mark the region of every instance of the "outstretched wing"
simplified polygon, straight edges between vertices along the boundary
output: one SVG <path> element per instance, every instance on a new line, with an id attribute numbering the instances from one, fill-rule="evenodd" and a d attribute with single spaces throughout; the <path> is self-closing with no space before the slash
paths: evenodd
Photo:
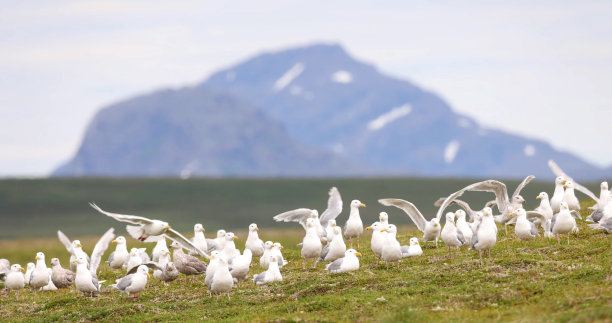
<path id="1" fill-rule="evenodd" d="M 423 216 L 419 210 L 410 202 L 401 199 L 389 198 L 384 199 L 379 199 L 378 202 L 383 205 L 388 206 L 393 206 L 399 208 L 405 212 L 411 219 L 415 224 L 420 231 L 424 232 L 427 220 Z"/>
<path id="2" fill-rule="evenodd" d="M 169 229 L 162 235 L 164 235 L 168 238 L 180 244 L 182 247 L 208 259 L 210 259 L 210 255 L 206 252 L 202 250 L 201 250 L 196 246 L 188 239 L 173 229 Z"/>
<path id="3" fill-rule="evenodd" d="M 307 218 L 311 215 L 312 211 L 311 209 L 303 208 L 288 211 L 277 215 L 272 218 L 277 222 L 299 222 L 306 229 L 306 222 Z"/>
<path id="4" fill-rule="evenodd" d="M 571 212 L 570 210 L 570 214 L 577 220 L 582 220 L 582 216 L 581 215 L 578 211 L 574 210 L 572 210 Z"/>
<path id="5" fill-rule="evenodd" d="M 438 220 L 440 220 L 445 209 L 453 202 L 459 197 L 463 195 L 464 192 L 469 191 L 479 191 L 483 190 L 488 191 L 491 189 L 495 192 L 497 197 L 498 194 L 506 196 L 506 201 L 507 199 L 506 187 L 503 183 L 491 180 L 486 180 L 488 181 L 479 182 L 471 184 L 455 192 L 450 195 L 443 201 L 438 210 L 436 216 Z M 496 182 L 500 184 L 498 184 L 490 182 Z"/>
<path id="6" fill-rule="evenodd" d="M 468 203 L 462 200 L 456 199 L 455 199 L 448 205 L 456 204 L 463 209 L 464 209 L 469 217 L 469 222 L 473 222 L 474 219 L 476 215 L 476 211 L 472 210 Z M 442 204 L 446 199 L 447 198 L 443 197 L 437 200 L 434 204 L 435 207 L 440 207 Z"/>
<path id="7" fill-rule="evenodd" d="M 132 215 L 127 215 L 108 212 L 103 210 L 94 203 L 89 203 L 92 208 L 103 214 L 113 218 L 121 222 L 125 222 L 135 224 L 148 224 L 152 223 L 152 220 L 144 217 Z"/>
<path id="8" fill-rule="evenodd" d="M 59 229 L 57 232 L 58 238 L 60 241 L 65 247 L 70 254 L 76 257 L 76 256 L 72 247 L 72 244 L 68 237 L 61 231 Z"/>
<path id="9" fill-rule="evenodd" d="M 523 188 L 532 181 L 535 177 L 534 175 L 529 175 L 518 185 L 513 194 L 511 198 L 511 201 L 514 201 L 514 198 L 519 195 Z"/>
<path id="10" fill-rule="evenodd" d="M 338 215 L 342 212 L 343 204 L 341 196 L 337 188 L 336 187 L 332 187 L 329 192 L 329 196 L 327 205 L 327 209 L 321 214 L 320 218 L 320 222 L 323 228 L 327 227 L 328 220 L 336 219 Z"/>
<path id="11" fill-rule="evenodd" d="M 597 202 L 599 202 L 599 198 L 591 191 L 585 187 L 579 184 L 562 170 L 553 160 L 549 160 L 548 165 L 551 170 L 556 176 L 560 176 L 564 177 L 564 178 L 572 181 L 575 189 L 586 195 L 592 199 Z"/>
<path id="12" fill-rule="evenodd" d="M 508 197 L 506 185 L 504 183 L 494 180 L 488 180 L 470 185 L 472 187 L 467 190 L 474 191 L 482 191 L 491 192 L 495 194 L 496 198 L 497 207 L 499 211 L 503 214 L 507 208 L 510 203 Z"/>
<path id="13" fill-rule="evenodd" d="M 144 265 L 153 270 L 158 270 L 163 271 L 163 268 L 158 265 L 157 263 L 153 262 L 149 261 L 151 262 L 142 263 L 141 265 Z M 133 266 L 130 271 L 127 272 L 127 275 L 136 273 L 138 269 L 139 266 Z"/>
<path id="14" fill-rule="evenodd" d="M 526 217 L 528 220 L 534 218 L 539 219 L 541 227 L 544 228 L 548 219 L 541 213 L 534 210 L 535 211 L 527 211 L 526 213 Z"/>
<path id="15" fill-rule="evenodd" d="M 90 272 L 96 273 L 99 265 L 101 261 L 103 255 L 107 249 L 110 243 L 114 239 L 115 235 L 114 232 L 114 228 L 110 228 L 110 229 L 106 231 L 95 245 L 90 258 Z"/>

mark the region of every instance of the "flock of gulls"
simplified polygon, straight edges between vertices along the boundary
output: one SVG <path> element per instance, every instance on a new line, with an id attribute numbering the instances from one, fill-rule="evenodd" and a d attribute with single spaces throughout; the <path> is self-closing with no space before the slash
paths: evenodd
<path id="1" fill-rule="evenodd" d="M 47 267 L 44 252 L 37 252 L 36 263 L 28 263 L 25 269 L 18 264 L 11 265 L 7 259 L 0 259 L 0 279 L 7 290 L 15 290 L 18 298 L 20 289 L 28 285 L 36 292 L 43 290 L 56 290 L 75 286 L 77 290 L 91 297 L 100 293 L 103 281 L 98 281 L 97 273 L 104 254 L 111 243 L 117 245 L 108 258 L 106 263 L 111 269 L 125 274 L 109 287 L 134 298 L 145 289 L 152 270 L 153 278 L 167 284 L 178 279 L 181 274 L 185 275 L 185 281 L 194 280 L 196 275 L 202 275 L 211 295 L 230 294 L 231 288 L 249 278 L 250 269 L 256 265 L 252 258 L 259 258 L 259 265 L 263 271 L 252 276 L 254 284 L 259 285 L 283 280 L 281 269 L 288 263 L 282 253 L 283 246 L 279 242 L 264 241 L 259 238 L 259 227 L 251 223 L 243 252 L 235 247 L 235 233 L 218 230 L 215 238 L 207 239 L 204 234 L 205 230 L 201 224 L 194 224 L 194 238 L 188 239 L 175 230 L 166 222 L 133 215 L 118 214 L 105 211 L 93 203 L 89 203 L 95 210 L 118 221 L 129 223 L 126 228 L 129 236 L 143 242 L 156 243 L 149 256 L 145 248 L 127 248 L 127 238 L 120 236 L 116 237 L 112 228 L 102 235 L 90 255 L 84 252 L 80 240 L 71 240 L 59 230 L 58 237 L 70 255 L 69 268 L 63 268 L 58 258 L 50 259 L 51 268 Z M 559 244 L 563 235 L 570 243 L 570 233 L 579 231 L 575 220 L 580 220 L 580 206 L 574 190 L 582 192 L 596 202 L 586 220 L 591 222 L 590 228 L 612 233 L 612 199 L 607 182 L 602 182 L 599 197 L 577 183 L 551 160 L 548 165 L 557 177 L 552 198 L 545 191 L 539 194 L 540 205 L 533 210 L 525 210 L 522 204 L 526 201 L 519 193 L 535 176 L 527 176 L 510 196 L 504 183 L 494 180 L 488 180 L 472 184 L 435 202 L 438 210 L 435 216 L 429 220 L 409 201 L 393 198 L 379 199 L 380 205 L 397 207 L 405 212 L 423 234 L 420 240 L 424 243 L 432 242 L 437 247 L 440 239 L 445 243 L 450 257 L 452 247 L 459 251 L 463 245 L 478 251 L 482 265 L 482 253 L 490 254 L 497 241 L 498 223 L 507 231 L 509 225 L 514 225 L 514 232 L 521 241 L 538 238 L 541 229 L 545 237 L 557 239 Z M 325 270 L 333 274 L 359 270 L 361 253 L 352 247 L 359 248 L 359 238 L 365 232 L 359 210 L 366 206 L 358 200 L 351 201 L 348 219 L 342 229 L 335 220 L 342 211 L 343 203 L 338 188 L 331 187 L 327 208 L 320 216 L 316 209 L 301 208 L 274 215 L 274 220 L 280 222 L 298 222 L 306 231 L 300 245 L 304 270 L 310 260 L 314 269 L 320 261 L 326 262 Z M 408 245 L 402 246 L 396 237 L 398 228 L 390 223 L 387 212 L 380 212 L 378 221 L 365 228 L 372 231 L 370 247 L 378 262 L 387 264 L 396 262 L 399 269 L 401 258 L 424 255 L 418 237 L 411 237 Z M 495 199 L 485 204 L 482 209 L 475 210 L 466 202 L 459 199 L 467 190 L 494 193 Z M 445 212 L 452 204 L 459 208 L 454 212 Z M 442 228 L 441 219 L 444 214 L 445 223 Z M 493 207 L 500 213 L 494 216 Z"/>

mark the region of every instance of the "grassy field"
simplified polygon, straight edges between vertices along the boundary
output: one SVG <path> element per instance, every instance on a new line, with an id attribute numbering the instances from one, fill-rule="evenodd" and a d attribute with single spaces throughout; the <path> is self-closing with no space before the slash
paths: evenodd
<path id="1" fill-rule="evenodd" d="M 283 224 L 273 223 L 272 216 L 284 211 L 301 207 L 315 208 L 322 212 L 326 206 L 328 189 L 332 186 L 338 186 L 346 206 L 339 218 L 339 223 L 344 223 L 348 217 L 348 205 L 352 199 L 359 199 L 369 206 L 361 211 L 366 222 L 375 222 L 380 211 L 386 210 L 394 223 L 409 224 L 409 220 L 400 210 L 379 205 L 377 199 L 387 197 L 396 197 L 410 200 L 429 218 L 435 214 L 433 203 L 438 197 L 445 196 L 473 182 L 468 179 L 428 179 L 420 178 L 380 179 L 192 179 L 188 180 L 172 179 L 88 179 L 77 179 L 0 180 L 0 240 L 34 236 L 51 237 L 61 228 L 68 236 L 100 234 L 113 225 L 119 232 L 125 232 L 124 226 L 94 211 L 87 203 L 94 201 L 104 209 L 115 212 L 139 215 L 166 220 L 182 232 L 192 230 L 194 223 L 201 222 L 210 234 L 220 228 L 231 229 L 246 229 L 250 223 L 255 222 L 262 228 L 287 228 Z M 545 190 L 552 194 L 553 183 L 536 181 L 527 186 L 522 195 L 527 199 L 526 207 L 533 207 L 537 204 L 535 197 L 538 193 Z M 479 205 L 493 198 L 489 193 L 469 192 L 464 195 L 470 202 Z M 507 180 L 508 189 L 511 193 L 519 182 Z M 588 186 L 598 189 L 598 184 Z"/>
<path id="2" fill-rule="evenodd" d="M 363 254 L 361 268 L 357 272 L 332 275 L 325 272 L 321 263 L 317 269 L 302 270 L 297 244 L 304 233 L 300 230 L 261 229 L 261 238 L 281 241 L 285 246 L 284 253 L 290 264 L 282 269 L 285 281 L 263 286 L 255 286 L 249 280 L 231 291 L 232 298 L 209 298 L 201 275 L 194 283 L 186 283 L 182 278 L 165 287 L 152 280 L 137 300 L 129 299 L 115 291 L 104 290 L 102 294 L 93 300 L 71 291 L 33 293 L 25 290 L 17 300 L 13 294 L 0 296 L 0 314 L 5 321 L 189 321 L 205 319 L 225 321 L 387 321 L 462 321 L 577 322 L 612 321 L 612 267 L 611 236 L 590 229 L 580 221 L 580 233 L 572 236 L 570 245 L 544 238 L 522 243 L 502 229 L 490 260 L 480 267 L 476 252 L 465 250 L 449 258 L 445 248 L 425 247 L 423 257 L 402 260 L 400 270 L 393 266 L 387 271 L 382 265 L 377 266 L 369 246 L 369 234 L 364 235 L 360 250 Z M 32 260 L 38 250 L 46 251 L 47 259 L 59 256 L 65 265 L 69 257 L 55 238 L 0 240 L 1 256 L 23 264 Z M 408 227 L 400 227 L 399 240 L 406 245 L 409 238 L 418 234 Z M 102 265 L 100 278 L 112 281 L 121 275 Z M 96 238 L 83 238 L 86 251 L 90 251 Z M 241 231 L 238 246 L 242 247 L 245 235 Z M 250 272 L 256 273 L 262 270 L 255 265 Z M 128 246 L 136 245 L 132 239 Z"/>

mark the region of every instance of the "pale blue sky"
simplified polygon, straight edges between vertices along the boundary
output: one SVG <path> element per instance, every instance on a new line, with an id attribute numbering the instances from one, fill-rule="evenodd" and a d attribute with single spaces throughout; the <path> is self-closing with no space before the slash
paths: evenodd
<path id="1" fill-rule="evenodd" d="M 612 164 L 612 124 L 612 1 L 514 1 L 506 3 L 486 1 L 391 1 L 382 6 L 370 1 L 264 1 L 207 3 L 203 1 L 148 1 L 19 1 L 0 11 L 0 176 L 43 176 L 75 153 L 87 124 L 99 108 L 130 96 L 160 88 L 190 85 L 202 80 L 217 69 L 233 64 L 261 52 L 321 41 L 341 43 L 353 55 L 376 65 L 384 72 L 409 80 L 444 97 L 457 111 L 474 117 L 482 124 L 546 140 L 558 148 L 574 152 L 599 165 Z"/>

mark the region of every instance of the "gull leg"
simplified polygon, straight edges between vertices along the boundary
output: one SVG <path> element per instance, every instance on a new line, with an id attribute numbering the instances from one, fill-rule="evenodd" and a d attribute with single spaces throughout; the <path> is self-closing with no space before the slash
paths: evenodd
<path id="1" fill-rule="evenodd" d="M 558 245 L 560 245 L 560 239 L 559 235 L 557 235 Z"/>
<path id="2" fill-rule="evenodd" d="M 483 265 L 482 258 L 482 250 L 479 250 L 480 265 L 482 266 Z"/>
<path id="3" fill-rule="evenodd" d="M 397 268 L 400 269 L 400 264 L 401 260 L 398 260 L 397 263 Z"/>
<path id="4" fill-rule="evenodd" d="M 303 263 L 303 269 L 306 269 L 306 258 L 304 258 Z"/>
<path id="5" fill-rule="evenodd" d="M 570 243 L 570 233 L 567 234 L 568 246 Z"/>
<path id="6" fill-rule="evenodd" d="M 357 236 L 357 246 L 359 249 L 359 236 Z"/>
<path id="7" fill-rule="evenodd" d="M 491 254 L 490 251 L 491 249 L 490 248 L 488 249 L 487 250 L 489 258 L 491 258 Z"/>
<path id="8" fill-rule="evenodd" d="M 230 294 L 228 290 L 227 294 L 228 300 L 231 300 Z"/>
<path id="9" fill-rule="evenodd" d="M 386 262 L 386 267 L 388 271 L 389 266 L 388 261 L 384 261 Z"/>
<path id="10" fill-rule="evenodd" d="M 313 268 L 316 268 L 318 260 L 318 258 L 315 258 Z"/>

